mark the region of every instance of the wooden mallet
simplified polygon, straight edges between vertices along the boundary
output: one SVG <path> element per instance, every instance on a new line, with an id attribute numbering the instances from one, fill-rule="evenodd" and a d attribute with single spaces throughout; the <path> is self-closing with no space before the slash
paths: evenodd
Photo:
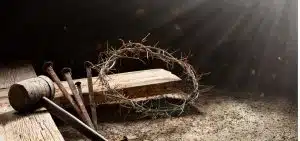
<path id="1" fill-rule="evenodd" d="M 93 129 L 65 110 L 57 105 L 52 101 L 50 100 L 54 98 L 55 89 L 54 88 L 54 84 L 51 79 L 45 76 L 40 76 L 38 77 L 24 80 L 15 84 L 11 86 L 8 94 L 9 98 L 10 105 L 17 111 L 21 113 L 29 113 L 34 111 L 39 108 L 44 107 L 52 114 L 63 121 L 70 125 L 84 135 L 89 138 L 93 140 L 101 140 L 105 141 L 107 140 Z"/>

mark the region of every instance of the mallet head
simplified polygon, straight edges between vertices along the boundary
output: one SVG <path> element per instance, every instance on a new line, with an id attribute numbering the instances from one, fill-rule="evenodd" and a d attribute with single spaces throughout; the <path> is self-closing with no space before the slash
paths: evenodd
<path id="1" fill-rule="evenodd" d="M 40 101 L 42 97 L 46 97 L 50 99 L 54 98 L 55 89 L 54 88 L 54 84 L 51 80 L 51 79 L 45 76 L 39 76 L 39 77 L 27 79 L 28 80 L 24 80 L 12 85 L 9 90 L 8 95 L 9 101 L 11 106 L 17 111 L 23 113 L 31 112 L 42 106 Z"/>

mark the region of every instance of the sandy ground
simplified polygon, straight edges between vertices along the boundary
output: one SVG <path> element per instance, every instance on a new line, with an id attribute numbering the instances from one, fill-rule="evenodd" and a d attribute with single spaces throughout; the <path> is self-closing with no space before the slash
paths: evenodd
<path id="1" fill-rule="evenodd" d="M 222 96 L 218 95 L 201 97 L 196 103 L 196 106 L 201 113 L 192 112 L 180 117 L 151 120 L 141 120 L 118 122 L 109 122 L 105 121 L 99 124 L 99 131 L 110 140 L 119 140 L 126 135 L 129 140 L 136 141 L 197 141 L 203 140 L 216 141 L 241 140 L 246 141 L 250 140 L 257 141 L 279 141 L 286 140 L 290 141 L 297 140 L 297 109 L 296 104 L 292 104 L 292 102 L 285 98 L 274 97 L 256 96 L 242 94 L 245 97 Z M 59 128 L 66 140 L 87 140 L 74 130 L 67 126 L 59 126 Z"/>

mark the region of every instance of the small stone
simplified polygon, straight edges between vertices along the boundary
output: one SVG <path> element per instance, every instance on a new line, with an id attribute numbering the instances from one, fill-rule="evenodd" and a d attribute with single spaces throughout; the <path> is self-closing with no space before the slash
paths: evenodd
<path id="1" fill-rule="evenodd" d="M 150 131 L 150 129 L 148 128 L 142 128 L 140 131 L 143 133 Z"/>
<path id="2" fill-rule="evenodd" d="M 186 134 L 184 134 L 182 138 L 183 140 L 188 141 L 194 141 L 200 138 L 196 135 L 189 133 Z M 209 131 L 208 130 L 208 132 L 209 132 Z"/>
<path id="3" fill-rule="evenodd" d="M 125 137 L 129 140 L 133 140 L 139 138 L 137 136 L 133 135 L 129 135 Z"/>
<path id="4" fill-rule="evenodd" d="M 162 137 L 158 138 L 156 138 L 156 141 L 166 141 L 166 139 Z"/>

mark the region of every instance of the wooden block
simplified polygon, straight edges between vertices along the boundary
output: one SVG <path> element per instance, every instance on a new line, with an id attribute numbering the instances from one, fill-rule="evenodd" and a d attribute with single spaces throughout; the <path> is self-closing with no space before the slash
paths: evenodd
<path id="1" fill-rule="evenodd" d="M 149 69 L 151 70 L 146 70 L 129 72 L 116 74 L 108 75 L 108 82 L 111 87 L 116 89 L 127 97 L 131 99 L 159 95 L 174 93 L 180 93 L 181 91 L 175 87 L 178 82 L 182 80 L 175 75 L 170 72 L 163 69 Z M 98 104 L 104 102 L 111 102 L 109 101 L 105 101 L 105 97 L 103 96 L 103 92 L 106 91 L 106 88 L 100 85 L 98 77 L 93 77 L 93 84 L 95 95 L 95 99 Z M 87 103 L 88 90 L 87 79 L 87 78 L 74 80 L 74 82 L 81 82 L 83 97 Z M 64 104 L 68 103 L 57 86 L 55 85 L 56 92 L 55 94 L 56 100 L 60 104 Z M 71 91 L 66 82 L 62 82 L 67 91 L 71 94 Z"/>
<path id="2" fill-rule="evenodd" d="M 4 85 L 0 86 L 7 89 L 0 89 L 0 141 L 58 141 L 62 141 L 64 140 L 53 120 L 51 116 L 45 109 L 41 109 L 41 110 L 29 115 L 18 115 L 10 105 L 7 97 L 8 93 L 8 87 L 18 81 L 34 77 L 36 77 L 33 67 L 29 64 L 25 65 L 15 66 L 12 68 L 1 68 L 0 76 L 0 80 Z"/>

